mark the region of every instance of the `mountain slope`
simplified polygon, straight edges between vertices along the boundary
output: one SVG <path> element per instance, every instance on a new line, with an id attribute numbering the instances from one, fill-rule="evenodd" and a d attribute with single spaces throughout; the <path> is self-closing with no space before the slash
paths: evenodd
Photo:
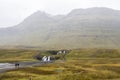
<path id="1" fill-rule="evenodd" d="M 107 8 L 90 8 L 86 9 L 76 9 L 72 11 L 67 15 L 55 16 L 50 15 L 46 13 L 42 12 L 39 11 L 34 13 L 23 21 L 23 22 L 14 27 L 4 29 L 0 29 L 0 45 L 3 46 L 32 46 L 39 47 L 44 49 L 48 49 L 75 48 L 120 48 L 120 25 L 119 27 L 120 19 L 120 11 Z"/>

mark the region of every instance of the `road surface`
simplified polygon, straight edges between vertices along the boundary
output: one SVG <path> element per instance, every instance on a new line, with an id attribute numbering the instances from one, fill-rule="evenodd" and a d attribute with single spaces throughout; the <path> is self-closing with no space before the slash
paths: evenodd
<path id="1" fill-rule="evenodd" d="M 39 61 L 34 61 L 30 62 L 16 62 L 19 63 L 19 68 L 29 67 L 33 66 L 37 66 L 45 64 L 45 63 L 46 62 Z M 5 71 L 16 69 L 15 64 L 16 63 L 0 63 L 0 73 L 7 72 Z M 50 63 L 51 62 L 47 62 L 46 63 Z"/>

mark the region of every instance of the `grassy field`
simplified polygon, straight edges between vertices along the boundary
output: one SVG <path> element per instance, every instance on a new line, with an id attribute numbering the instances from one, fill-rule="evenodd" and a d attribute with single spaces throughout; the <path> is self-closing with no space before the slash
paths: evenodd
<path id="1" fill-rule="evenodd" d="M 0 62 L 12 62 L 25 61 L 34 61 L 37 59 L 35 58 L 38 54 L 38 56 L 41 55 L 47 55 L 45 56 L 52 55 L 50 56 L 54 55 L 51 53 L 54 51 L 49 51 L 35 50 L 29 50 L 19 49 L 21 50 L 15 49 L 1 49 L 0 52 Z"/>
<path id="2" fill-rule="evenodd" d="M 10 49 L 7 50 L 4 49 L 0 50 L 0 62 L 10 62 L 23 61 L 29 61 L 34 60 L 33 56 L 34 58 L 34 55 L 38 54 L 39 51 L 35 50 L 20 50 L 16 49 L 8 50 Z"/>
<path id="3" fill-rule="evenodd" d="M 8 71 L 8 72 L 0 74 L 0 80 L 120 80 L 120 51 L 115 49 L 75 49 L 77 50 L 72 50 L 66 55 L 66 59 L 65 61 L 59 60 L 58 59 L 55 63 L 47 64 L 39 66 L 24 68 Z M 42 54 L 48 55 L 49 54 L 51 55 L 50 51 L 46 51 L 28 50 L 1 50 L 0 53 L 0 61 L 2 62 L 11 60 L 12 61 L 31 61 L 35 60 L 34 57 L 35 55 Z M 19 54 L 16 54 L 17 53 Z"/>

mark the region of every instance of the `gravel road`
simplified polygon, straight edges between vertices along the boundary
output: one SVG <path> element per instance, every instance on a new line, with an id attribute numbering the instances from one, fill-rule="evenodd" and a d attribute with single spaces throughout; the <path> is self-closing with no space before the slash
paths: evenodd
<path id="1" fill-rule="evenodd" d="M 16 62 L 19 63 L 19 68 L 29 67 L 42 65 L 46 63 L 50 63 L 52 62 L 47 62 L 37 61 L 34 61 L 30 62 Z M 15 64 L 16 63 L 0 63 L 0 73 L 3 73 L 9 70 L 11 70 L 16 69 Z"/>

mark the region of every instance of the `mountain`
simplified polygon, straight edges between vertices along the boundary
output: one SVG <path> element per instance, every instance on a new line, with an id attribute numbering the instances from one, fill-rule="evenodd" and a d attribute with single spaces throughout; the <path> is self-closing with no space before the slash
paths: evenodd
<path id="1" fill-rule="evenodd" d="M 0 31 L 0 46 L 13 46 L 30 48 L 36 47 L 44 49 L 62 49 L 67 48 L 65 49 L 82 48 L 120 48 L 120 11 L 118 10 L 114 10 L 109 8 L 99 7 L 93 7 L 95 8 L 81 9 L 75 9 L 66 15 L 59 15 L 55 16 L 48 14 L 44 12 L 38 11 L 34 13 L 25 19 L 24 21 L 17 25 L 13 27 L 7 28 L 1 28 Z"/>

